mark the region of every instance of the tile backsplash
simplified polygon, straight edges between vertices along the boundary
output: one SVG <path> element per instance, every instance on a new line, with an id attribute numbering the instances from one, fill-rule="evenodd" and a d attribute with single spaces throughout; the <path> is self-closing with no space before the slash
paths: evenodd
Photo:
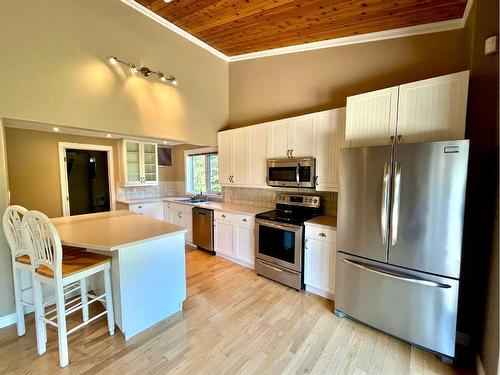
<path id="1" fill-rule="evenodd" d="M 127 187 L 122 185 L 118 183 L 116 186 L 116 195 L 118 200 L 123 199 L 138 199 L 159 197 L 178 196 L 185 196 L 185 181 L 160 181 L 157 186 L 149 186 Z"/>
<path id="2" fill-rule="evenodd" d="M 277 194 L 281 193 L 290 194 L 316 195 L 321 197 L 321 205 L 324 214 L 335 216 L 337 211 L 337 192 L 324 192 L 312 191 L 308 189 L 269 189 L 253 188 L 231 187 L 223 187 L 223 196 L 225 202 L 265 207 L 272 209 L 275 207 Z"/>

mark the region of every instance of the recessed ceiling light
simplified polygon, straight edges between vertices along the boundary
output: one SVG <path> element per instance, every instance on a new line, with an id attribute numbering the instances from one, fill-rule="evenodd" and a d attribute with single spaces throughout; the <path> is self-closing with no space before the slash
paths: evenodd
<path id="1" fill-rule="evenodd" d="M 169 143 L 166 141 L 161 142 L 164 144 L 165 144 Z"/>
<path id="2" fill-rule="evenodd" d="M 110 134 L 106 134 L 106 135 L 107 138 L 111 138 L 113 136 Z"/>
<path id="3" fill-rule="evenodd" d="M 118 62 L 118 59 L 115 57 L 109 57 L 109 62 L 114 65 L 115 64 L 119 63 Z"/>
<path id="4" fill-rule="evenodd" d="M 169 3 L 173 0 L 164 0 L 165 3 Z"/>
<path id="5" fill-rule="evenodd" d="M 57 127 L 53 127 L 52 129 L 54 132 L 58 132 L 61 130 Z"/>
<path id="6" fill-rule="evenodd" d="M 179 85 L 178 84 L 177 80 L 174 79 L 171 83 L 175 86 Z"/>

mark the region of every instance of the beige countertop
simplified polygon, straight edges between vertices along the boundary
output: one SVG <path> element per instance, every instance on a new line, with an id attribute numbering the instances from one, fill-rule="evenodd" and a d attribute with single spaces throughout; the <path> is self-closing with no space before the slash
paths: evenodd
<path id="1" fill-rule="evenodd" d="M 52 221 L 56 227 L 62 242 L 64 245 L 81 247 L 98 250 L 113 251 L 128 246 L 160 238 L 187 232 L 184 228 L 159 220 L 124 210 L 118 210 L 109 212 L 56 218 L 52 219 Z"/>
<path id="2" fill-rule="evenodd" d="M 337 228 L 337 217 L 335 216 L 321 215 L 316 217 L 305 222 L 306 225 L 316 226 L 328 229 L 331 229 L 336 230 Z"/>
<path id="3" fill-rule="evenodd" d="M 180 198 L 167 198 L 163 201 L 168 201 L 173 203 L 182 204 L 210 209 L 230 212 L 238 214 L 243 214 L 255 216 L 257 214 L 263 212 L 269 211 L 272 209 L 264 207 L 244 205 L 233 203 L 229 203 L 221 201 L 213 201 L 198 203 L 194 203 L 175 201 Z"/>
<path id="4" fill-rule="evenodd" d="M 156 202 L 160 202 L 170 198 L 171 197 L 155 197 L 151 198 L 147 198 L 131 199 L 117 199 L 116 202 L 128 205 L 134 204 L 147 203 Z"/>

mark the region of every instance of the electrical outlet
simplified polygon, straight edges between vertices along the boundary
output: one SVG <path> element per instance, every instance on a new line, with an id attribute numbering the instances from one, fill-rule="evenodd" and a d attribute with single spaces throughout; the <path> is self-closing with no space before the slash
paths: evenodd
<path id="1" fill-rule="evenodd" d="M 485 40 L 485 47 L 484 51 L 485 55 L 489 55 L 494 54 L 497 52 L 497 36 L 493 36 L 488 38 Z"/>

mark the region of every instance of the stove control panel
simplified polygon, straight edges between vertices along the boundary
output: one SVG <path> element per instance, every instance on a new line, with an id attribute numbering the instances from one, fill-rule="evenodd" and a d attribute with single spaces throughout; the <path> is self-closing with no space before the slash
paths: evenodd
<path id="1" fill-rule="evenodd" d="M 286 204 L 290 205 L 308 207 L 319 208 L 321 203 L 321 197 L 317 196 L 303 195 L 279 194 L 277 196 L 277 204 Z"/>

